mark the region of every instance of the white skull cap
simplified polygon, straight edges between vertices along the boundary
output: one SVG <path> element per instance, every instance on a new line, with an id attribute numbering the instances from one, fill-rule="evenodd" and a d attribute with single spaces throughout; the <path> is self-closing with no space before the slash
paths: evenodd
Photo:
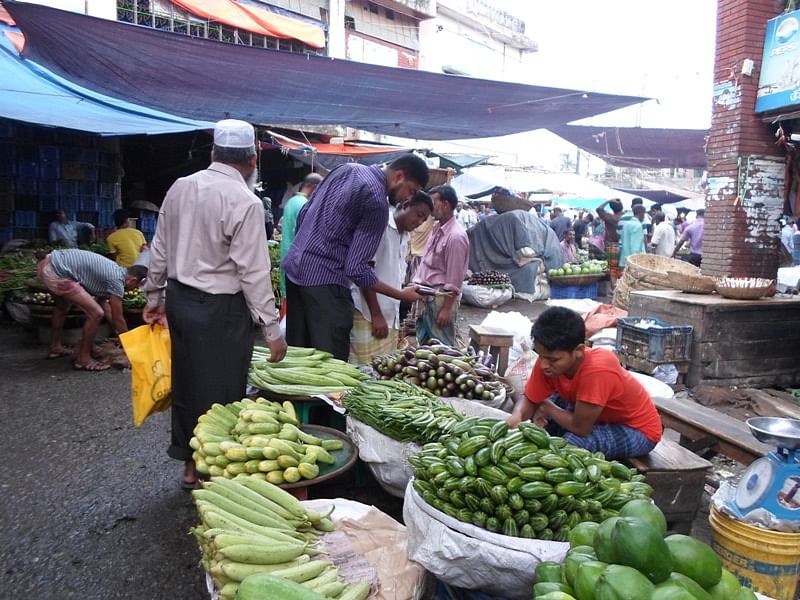
<path id="1" fill-rule="evenodd" d="M 226 119 L 220 121 L 215 124 L 214 133 L 214 145 L 226 148 L 251 148 L 255 146 L 255 132 L 252 125 L 244 121 L 233 119 Z"/>

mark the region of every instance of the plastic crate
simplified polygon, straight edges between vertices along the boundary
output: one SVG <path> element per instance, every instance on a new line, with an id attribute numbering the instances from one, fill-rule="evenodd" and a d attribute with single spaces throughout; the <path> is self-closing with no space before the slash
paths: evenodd
<path id="1" fill-rule="evenodd" d="M 86 222 L 96 224 L 97 218 L 97 211 L 78 211 L 76 220 L 80 222 Z"/>
<path id="2" fill-rule="evenodd" d="M 61 169 L 62 178 L 66 180 L 72 180 L 77 181 L 83 179 L 83 164 L 79 162 L 75 162 L 62 160 Z"/>
<path id="3" fill-rule="evenodd" d="M 81 182 L 77 181 L 69 180 L 63 180 L 59 182 L 60 194 L 67 196 L 80 196 L 80 186 Z"/>
<path id="4" fill-rule="evenodd" d="M 28 178 L 17 176 L 14 187 L 16 194 L 23 194 L 36 195 L 38 192 L 38 180 L 35 178 Z"/>
<path id="5" fill-rule="evenodd" d="M 670 325 L 658 319 L 643 317 L 618 318 L 617 325 L 616 352 L 657 363 L 671 363 L 689 360 L 692 345 L 693 329 L 692 325 Z"/>
<path id="6" fill-rule="evenodd" d="M 43 162 L 58 162 L 60 159 L 60 148 L 55 146 L 39 146 L 39 160 Z"/>
<path id="7" fill-rule="evenodd" d="M 2 227 L 0 230 L 0 243 L 4 243 L 14 239 L 13 229 L 9 227 Z"/>
<path id="8" fill-rule="evenodd" d="M 15 197 L 13 191 L 0 191 L 0 210 L 13 210 L 15 206 Z"/>
<path id="9" fill-rule="evenodd" d="M 115 209 L 115 198 L 101 197 L 97 199 L 97 203 L 98 211 L 105 212 L 113 212 Z"/>
<path id="10" fill-rule="evenodd" d="M 80 179 L 84 181 L 95 182 L 98 180 L 98 167 L 95 165 L 84 164 L 82 167 L 82 175 Z"/>
<path id="11" fill-rule="evenodd" d="M 99 161 L 99 151 L 92 149 L 83 149 L 81 156 L 81 161 L 85 163 L 92 164 L 97 164 Z"/>
<path id="12" fill-rule="evenodd" d="M 76 163 L 80 163 L 82 160 L 82 155 L 83 149 L 79 147 L 70 146 L 68 147 L 62 147 L 60 152 L 62 161 Z"/>
<path id="13" fill-rule="evenodd" d="M 106 183 L 116 183 L 118 180 L 119 171 L 117 167 L 111 166 L 100 166 L 98 169 L 98 181 Z"/>
<path id="14" fill-rule="evenodd" d="M 54 195 L 39 195 L 39 211 L 46 213 L 53 213 L 56 209 L 60 207 L 60 200 L 58 196 Z"/>
<path id="15" fill-rule="evenodd" d="M 0 210 L 0 226 L 4 227 L 6 226 L 13 225 L 13 211 L 7 210 Z"/>
<path id="16" fill-rule="evenodd" d="M 17 160 L 16 165 L 16 170 L 15 172 L 18 180 L 23 179 L 29 179 L 34 180 L 39 178 L 39 162 L 34 160 Z"/>
<path id="17" fill-rule="evenodd" d="M 61 188 L 59 180 L 40 180 L 38 186 L 38 191 L 40 195 L 45 196 L 58 196 L 61 192 Z"/>
<path id="18" fill-rule="evenodd" d="M 97 226 L 101 228 L 112 228 L 115 226 L 113 216 L 113 211 L 100 211 L 97 215 Z"/>
<path id="19" fill-rule="evenodd" d="M 32 194 L 24 194 L 16 193 L 14 200 L 14 207 L 16 210 L 27 211 L 35 211 L 39 210 L 39 199 L 38 195 Z"/>
<path id="20" fill-rule="evenodd" d="M 97 201 L 97 197 L 93 195 L 81 195 L 79 201 L 79 206 L 78 210 L 83 211 L 88 211 L 95 212 L 98 210 Z"/>
<path id="21" fill-rule="evenodd" d="M 40 179 L 45 180 L 56 180 L 60 179 L 61 175 L 61 170 L 59 162 L 41 162 L 39 168 L 40 174 Z"/>
<path id="22" fill-rule="evenodd" d="M 582 299 L 586 298 L 591 299 L 596 299 L 598 294 L 598 282 L 580 286 L 550 286 L 550 295 L 551 299 Z"/>
<path id="23" fill-rule="evenodd" d="M 79 209 L 79 205 L 80 197 L 72 195 L 65 195 L 60 198 L 61 209 L 62 207 L 66 212 L 71 213 L 77 212 Z"/>
<path id="24" fill-rule="evenodd" d="M 37 225 L 38 212 L 29 210 L 16 210 L 14 213 L 14 225 L 17 227 L 36 227 Z"/>
<path id="25" fill-rule="evenodd" d="M 105 198 L 116 199 L 119 188 L 119 184 L 115 183 L 109 183 L 101 181 L 97 186 L 98 194 L 101 198 Z"/>

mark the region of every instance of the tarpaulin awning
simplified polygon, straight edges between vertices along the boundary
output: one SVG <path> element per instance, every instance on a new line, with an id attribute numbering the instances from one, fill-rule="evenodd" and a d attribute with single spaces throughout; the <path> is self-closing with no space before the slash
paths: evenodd
<path id="1" fill-rule="evenodd" d="M 238 28 L 268 36 L 286 39 L 295 39 L 315 48 L 323 48 L 325 44 L 325 34 L 322 28 L 308 23 L 268 11 L 251 5 L 237 3 L 233 0 L 170 0 L 175 4 L 183 8 L 193 14 Z"/>
<path id="2" fill-rule="evenodd" d="M 706 169 L 705 142 L 709 130 L 608 127 L 602 127 L 575 125 L 563 125 L 549 130 L 590 154 L 598 157 L 615 166 L 641 168 L 679 168 Z"/>
<path id="3" fill-rule="evenodd" d="M 8 30 L 0 26 L 0 118 L 4 118 L 46 126 L 61 127 L 104 135 L 151 134 L 171 133 L 213 128 L 213 123 L 182 118 L 105 96 L 73 84 L 29 61 L 22 60 L 12 42 L 5 34 Z"/>
<path id="4" fill-rule="evenodd" d="M 412 151 L 408 148 L 386 145 L 363 145 L 350 142 L 344 143 L 335 143 L 301 142 L 284 135 L 271 131 L 267 131 L 272 143 L 260 141 L 260 149 L 278 148 L 283 152 L 314 167 L 320 166 L 328 171 L 344 162 L 357 162 L 368 165 L 388 162 L 401 155 Z"/>
<path id="5" fill-rule="evenodd" d="M 659 189 L 618 188 L 613 188 L 620 191 L 653 201 L 660 204 L 664 204 L 675 203 L 693 196 L 689 194 L 679 194 L 669 190 Z"/>
<path id="6" fill-rule="evenodd" d="M 464 169 L 484 163 L 491 157 L 487 155 L 465 154 L 454 154 L 430 152 L 429 156 L 440 157 L 440 168 L 452 168 L 458 170 Z"/>
<path id="7" fill-rule="evenodd" d="M 27 37 L 24 56 L 81 85 L 106 94 L 190 118 L 205 119 L 236 118 L 255 123 L 289 127 L 343 125 L 377 133 L 413 139 L 439 140 L 489 137 L 547 128 L 643 102 L 644 98 L 526 85 L 360 63 L 351 61 L 218 42 L 17 2 L 6 2 L 6 7 Z"/>

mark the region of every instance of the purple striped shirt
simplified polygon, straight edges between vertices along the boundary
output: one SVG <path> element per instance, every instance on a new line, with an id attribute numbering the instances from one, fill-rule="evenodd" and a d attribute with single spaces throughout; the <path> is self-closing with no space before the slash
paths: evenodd
<path id="1" fill-rule="evenodd" d="M 350 289 L 350 281 L 361 288 L 367 288 L 379 281 L 369 263 L 373 259 L 388 222 L 389 209 L 386 176 L 380 167 L 346 163 L 334 169 L 316 189 L 299 214 L 295 238 L 283 264 L 286 276 L 297 285 L 306 286 L 338 285 Z"/>

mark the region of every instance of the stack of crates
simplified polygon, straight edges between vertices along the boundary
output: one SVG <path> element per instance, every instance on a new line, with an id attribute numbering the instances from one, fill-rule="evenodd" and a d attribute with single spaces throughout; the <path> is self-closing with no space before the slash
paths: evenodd
<path id="1" fill-rule="evenodd" d="M 144 235 L 148 243 L 151 242 L 155 233 L 157 212 L 142 210 L 140 213 L 137 225 Z"/>
<path id="2" fill-rule="evenodd" d="M 26 239 L 47 238 L 47 226 L 52 222 L 56 208 L 63 208 L 69 219 L 89 222 L 100 228 L 113 228 L 113 212 L 119 201 L 118 156 L 97 137 L 19 124 L 0 119 L 0 243 L 15 238 Z"/>

